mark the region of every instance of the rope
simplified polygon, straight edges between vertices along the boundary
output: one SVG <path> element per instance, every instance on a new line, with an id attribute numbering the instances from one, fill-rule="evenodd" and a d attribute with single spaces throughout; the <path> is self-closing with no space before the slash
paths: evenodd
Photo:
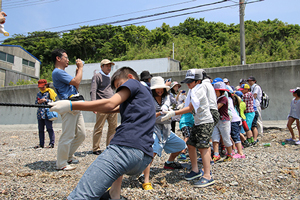
<path id="1" fill-rule="evenodd" d="M 53 106 L 47 105 L 31 104 L 27 104 L 11 103 L 0 103 L 0 106 L 5 106 L 20 107 L 28 107 L 43 108 L 50 108 Z"/>

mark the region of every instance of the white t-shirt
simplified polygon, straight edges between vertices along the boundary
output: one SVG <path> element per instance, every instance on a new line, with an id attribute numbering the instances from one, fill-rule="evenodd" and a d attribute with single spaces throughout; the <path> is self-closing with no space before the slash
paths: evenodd
<path id="1" fill-rule="evenodd" d="M 241 121 L 241 119 L 234 108 L 233 101 L 231 97 L 228 97 L 228 108 L 230 108 L 232 116 L 232 118 L 231 122 L 237 122 Z"/>
<path id="2" fill-rule="evenodd" d="M 255 100 L 256 100 L 256 106 L 260 107 L 261 99 L 262 95 L 262 91 L 260 86 L 256 84 L 253 84 L 251 87 L 251 93 L 254 94 L 252 95 L 257 94 L 257 96 Z"/>
<path id="3" fill-rule="evenodd" d="M 214 123 L 213 118 L 210 111 L 209 103 L 208 99 L 206 95 L 205 87 L 198 87 L 196 91 L 193 92 L 200 103 L 198 108 L 199 109 L 195 110 L 194 121 L 195 125 L 205 124 L 206 123 Z M 192 88 L 195 89 L 197 88 Z"/>
<path id="4" fill-rule="evenodd" d="M 217 99 L 214 88 L 213 87 L 209 79 L 204 79 L 202 82 L 202 87 L 203 87 L 206 94 L 207 98 L 209 102 L 209 108 L 211 109 L 218 110 L 217 103 Z"/>

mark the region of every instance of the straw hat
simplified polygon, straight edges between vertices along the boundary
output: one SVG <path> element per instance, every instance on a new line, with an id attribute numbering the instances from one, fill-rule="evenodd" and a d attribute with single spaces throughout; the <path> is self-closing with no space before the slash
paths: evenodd
<path id="1" fill-rule="evenodd" d="M 150 89 L 152 89 L 150 90 L 163 88 L 167 89 L 170 89 L 170 87 L 165 85 L 164 80 L 162 77 L 158 76 L 157 77 L 153 77 L 151 80 L 151 85 Z"/>

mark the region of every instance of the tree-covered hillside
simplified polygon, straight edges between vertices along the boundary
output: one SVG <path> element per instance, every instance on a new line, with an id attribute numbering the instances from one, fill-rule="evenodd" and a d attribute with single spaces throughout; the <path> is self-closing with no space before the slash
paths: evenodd
<path id="1" fill-rule="evenodd" d="M 105 58 L 115 61 L 131 60 L 155 58 L 172 57 L 172 43 L 175 43 L 175 59 L 180 61 L 183 69 L 196 68 L 205 68 L 236 65 L 240 64 L 240 44 L 239 25 L 232 24 L 228 25 L 218 22 L 207 22 L 202 18 L 199 19 L 189 18 L 177 26 L 171 27 L 165 23 L 160 27 L 153 30 L 149 30 L 144 26 L 137 26 L 133 25 L 124 27 L 119 26 L 105 25 L 94 27 L 85 26 L 67 33 L 43 32 L 31 32 L 28 36 L 20 35 L 15 35 L 11 38 L 7 39 L 3 44 L 20 45 L 42 61 L 41 72 L 41 78 L 45 78 L 51 81 L 51 72 L 54 67 L 51 61 L 51 51 L 55 48 L 64 48 L 67 52 L 72 64 L 76 58 L 80 58 L 87 63 L 99 62 Z M 246 64 L 296 59 L 300 59 L 300 25 L 287 24 L 276 19 L 258 22 L 250 21 L 245 21 L 246 55 Z"/>

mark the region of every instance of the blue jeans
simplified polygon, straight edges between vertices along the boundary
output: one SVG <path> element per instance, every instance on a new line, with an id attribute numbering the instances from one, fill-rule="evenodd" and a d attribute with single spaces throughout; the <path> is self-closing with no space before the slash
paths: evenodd
<path id="1" fill-rule="evenodd" d="M 43 146 L 44 148 L 44 142 L 45 138 L 44 127 L 46 126 L 47 131 L 49 135 L 49 141 L 50 139 L 49 146 L 50 144 L 54 145 L 55 139 L 55 137 L 52 125 L 53 122 L 47 119 L 38 119 L 39 138 L 40 143 L 39 141 L 40 146 Z"/>
<path id="2" fill-rule="evenodd" d="M 82 177 L 79 182 L 75 189 L 71 192 L 67 199 L 70 200 L 84 199 L 85 200 L 99 199 L 112 184 L 117 179 L 124 174 L 133 175 L 142 173 L 145 168 L 149 165 L 153 158 L 143 153 L 141 150 L 130 147 L 115 145 L 109 145 L 103 153 L 99 155 L 95 161 L 91 164 Z"/>

